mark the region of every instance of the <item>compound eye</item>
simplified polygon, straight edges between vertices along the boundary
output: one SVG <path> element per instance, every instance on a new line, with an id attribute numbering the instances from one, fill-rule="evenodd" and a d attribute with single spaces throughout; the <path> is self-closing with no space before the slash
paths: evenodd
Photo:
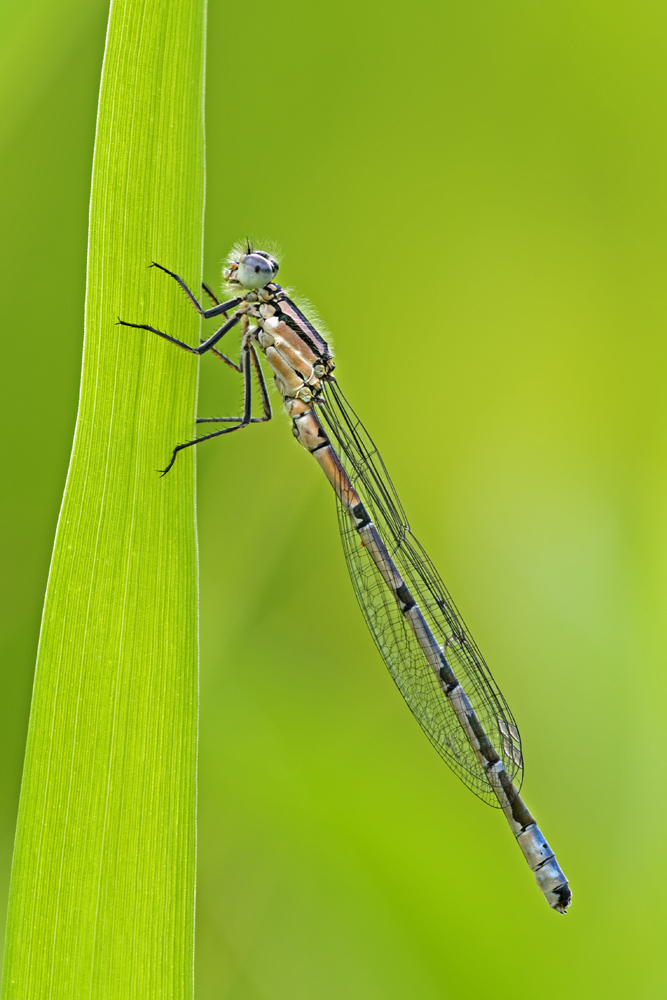
<path id="1" fill-rule="evenodd" d="M 258 289 L 262 287 L 273 279 L 278 270 L 278 263 L 267 254 L 260 252 L 253 252 L 243 256 L 238 265 L 237 280 L 245 287 L 249 289 Z"/>

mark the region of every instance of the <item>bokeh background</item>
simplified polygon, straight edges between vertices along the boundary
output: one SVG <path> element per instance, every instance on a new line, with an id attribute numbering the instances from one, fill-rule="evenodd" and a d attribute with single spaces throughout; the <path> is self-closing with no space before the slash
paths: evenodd
<path id="1" fill-rule="evenodd" d="M 566 919 L 547 910 L 501 815 L 476 800 L 441 762 L 409 715 L 374 649 L 348 583 L 329 488 L 313 462 L 294 444 L 286 417 L 201 448 L 198 456 L 202 631 L 197 1000 L 475 1000 L 482 997 L 660 998 L 667 989 L 665 948 L 667 701 L 667 455 L 665 447 L 666 9 L 650 0 L 499 2 L 361 0 L 315 5 L 299 0 L 241 5 L 210 0 L 206 276 L 214 284 L 230 243 L 248 234 L 277 241 L 285 252 L 281 280 L 313 300 L 333 334 L 340 380 L 379 445 L 415 528 L 460 606 L 520 723 L 528 762 L 524 793 L 571 881 L 575 901 Z M 97 95 L 107 10 L 102 0 L 3 0 L 0 4 L 0 280 L 2 284 L 2 603 L 0 731 L 0 896 L 4 907 L 42 599 L 75 420 L 82 341 L 88 195 Z M 201 415 L 238 410 L 241 388 L 212 357 L 201 364 Z"/>

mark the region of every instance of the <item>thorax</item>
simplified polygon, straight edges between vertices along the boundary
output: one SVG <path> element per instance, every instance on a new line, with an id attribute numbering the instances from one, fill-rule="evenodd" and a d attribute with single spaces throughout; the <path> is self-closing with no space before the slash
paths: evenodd
<path id="1" fill-rule="evenodd" d="M 247 296 L 245 312 L 249 320 L 257 325 L 248 327 L 245 335 L 262 350 L 274 374 L 274 379 L 289 412 L 294 409 L 293 402 L 308 403 L 321 392 L 322 381 L 335 367 L 328 345 L 320 333 L 278 285 L 272 284 L 257 292 Z"/>

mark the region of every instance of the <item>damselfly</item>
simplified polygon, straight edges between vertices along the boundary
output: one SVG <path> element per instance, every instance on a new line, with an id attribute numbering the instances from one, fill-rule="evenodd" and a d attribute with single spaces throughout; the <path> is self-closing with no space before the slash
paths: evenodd
<path id="1" fill-rule="evenodd" d="M 248 246 L 233 251 L 224 274 L 229 291 L 240 292 L 221 304 L 206 285 L 202 286 L 215 305 L 205 310 L 181 277 L 161 265 L 154 265 L 175 279 L 203 318 L 225 317 L 219 329 L 196 349 L 152 326 L 119 321 L 123 325 L 150 331 L 197 356 L 211 351 L 244 377 L 244 410 L 237 418 L 198 418 L 197 423 L 230 424 L 175 447 L 164 474 L 170 470 L 180 450 L 271 418 L 271 406 L 258 354 L 262 352 L 271 369 L 298 442 L 315 457 L 335 491 L 342 542 L 355 593 L 371 633 L 400 692 L 430 741 L 463 782 L 485 802 L 502 810 L 549 906 L 564 914 L 572 898 L 568 882 L 519 793 L 524 767 L 518 727 L 497 685 L 436 570 L 412 532 L 377 448 L 344 396 L 333 374 L 335 362 L 322 334 L 275 280 L 279 264 L 271 253 Z M 241 350 L 238 364 L 214 347 L 237 324 L 241 329 Z M 258 386 L 263 415 L 252 416 L 252 379 Z"/>

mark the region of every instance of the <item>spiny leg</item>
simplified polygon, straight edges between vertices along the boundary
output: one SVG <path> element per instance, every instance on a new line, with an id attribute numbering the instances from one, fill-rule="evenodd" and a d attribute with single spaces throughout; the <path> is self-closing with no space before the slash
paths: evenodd
<path id="1" fill-rule="evenodd" d="M 239 311 L 232 315 L 223 325 L 207 340 L 202 340 L 199 347 L 195 348 L 147 324 L 136 324 L 118 319 L 117 324 L 152 332 L 184 349 L 190 353 L 200 355 L 210 350 L 222 361 L 244 376 L 244 413 L 242 418 L 197 418 L 197 423 L 214 422 L 234 423 L 235 426 L 219 430 L 176 446 L 166 469 L 160 471 L 163 477 L 171 469 L 179 451 L 208 439 L 226 434 L 252 423 L 260 423 L 271 419 L 272 413 L 265 380 L 254 346 L 245 342 L 242 348 L 242 358 L 238 365 L 214 348 L 214 344 L 242 319 L 244 320 L 244 332 L 247 326 L 247 315 Z M 252 401 L 251 370 L 253 370 L 258 383 L 264 415 L 260 418 L 253 418 L 251 414 Z M 206 292 L 217 302 L 212 292 L 203 284 Z M 231 303 L 222 304 L 231 308 Z M 182 284 L 178 276 L 172 275 Z M 170 272 L 156 264 L 161 269 Z"/>
<path id="2" fill-rule="evenodd" d="M 167 467 L 163 470 L 158 470 L 163 478 L 170 470 L 176 459 L 178 452 L 186 448 L 216 437 L 229 433 L 248 425 L 244 422 L 240 422 L 234 426 L 222 429 L 181 444 L 175 447 L 170 461 Z"/>
<path id="3" fill-rule="evenodd" d="M 239 363 L 238 365 L 225 355 L 218 351 L 214 348 L 211 348 L 211 353 L 237 372 L 241 373 L 242 371 L 241 365 Z M 201 342 L 204 342 L 203 337 Z"/>
<path id="4" fill-rule="evenodd" d="M 246 424 L 250 422 L 252 414 L 252 392 L 251 375 L 250 346 L 244 336 L 242 347 L 243 356 L 242 360 L 244 384 L 244 404 L 243 423 Z"/>
<path id="5" fill-rule="evenodd" d="M 163 477 L 169 472 L 174 463 L 179 451 L 215 437 L 221 436 L 255 423 L 263 422 L 271 418 L 271 411 L 265 384 L 254 347 L 246 342 L 242 349 L 241 369 L 244 377 L 244 412 L 242 418 L 198 418 L 196 423 L 213 422 L 234 422 L 235 426 L 223 428 L 179 445 L 174 450 L 170 461 L 166 469 L 160 470 Z M 252 400 L 252 392 L 251 377 L 253 369 L 258 377 L 264 410 L 264 416 L 260 418 L 253 418 L 251 414 Z"/>
<path id="6" fill-rule="evenodd" d="M 211 298 L 215 305 L 220 305 L 220 301 L 214 294 L 206 283 L 202 282 L 202 288 L 207 295 Z"/>
<path id="7" fill-rule="evenodd" d="M 204 309 L 192 292 L 181 278 L 176 274 L 165 267 L 153 261 L 150 267 L 156 267 L 175 279 L 179 285 L 187 295 L 194 306 L 203 318 L 210 318 L 227 312 L 231 309 L 236 307 L 241 301 L 241 297 L 236 297 L 224 303 L 220 303 L 216 301 L 216 305 L 209 309 Z"/>
<path id="8" fill-rule="evenodd" d="M 257 418 L 258 422 L 269 421 L 272 417 L 272 412 L 266 384 L 261 366 L 254 346 L 250 344 L 251 361 L 257 381 L 261 397 L 264 415 L 262 418 Z"/>
<path id="9" fill-rule="evenodd" d="M 169 472 L 175 461 L 179 451 L 215 437 L 230 433 L 245 426 L 249 423 L 251 418 L 249 410 L 248 401 L 250 394 L 249 388 L 250 378 L 250 366 L 249 353 L 245 344 L 242 350 L 242 365 L 244 380 L 244 413 L 242 418 L 237 422 L 235 426 L 221 429 L 176 446 L 173 451 L 171 459 L 167 467 L 163 470 L 159 470 L 163 476 Z"/>
<path id="10" fill-rule="evenodd" d="M 243 314 L 240 312 L 236 312 L 210 337 L 195 348 L 147 324 L 138 324 L 132 323 L 118 319 L 117 325 L 123 325 L 134 328 L 146 330 L 152 332 L 187 351 L 197 355 L 201 355 L 212 348 L 214 344 L 239 322 Z"/>
<path id="11" fill-rule="evenodd" d="M 207 423 L 236 423 L 245 426 L 242 418 L 238 417 L 211 417 L 207 418 L 196 418 L 196 424 Z M 251 417 L 249 424 L 265 422 L 269 418 L 265 417 Z"/>

